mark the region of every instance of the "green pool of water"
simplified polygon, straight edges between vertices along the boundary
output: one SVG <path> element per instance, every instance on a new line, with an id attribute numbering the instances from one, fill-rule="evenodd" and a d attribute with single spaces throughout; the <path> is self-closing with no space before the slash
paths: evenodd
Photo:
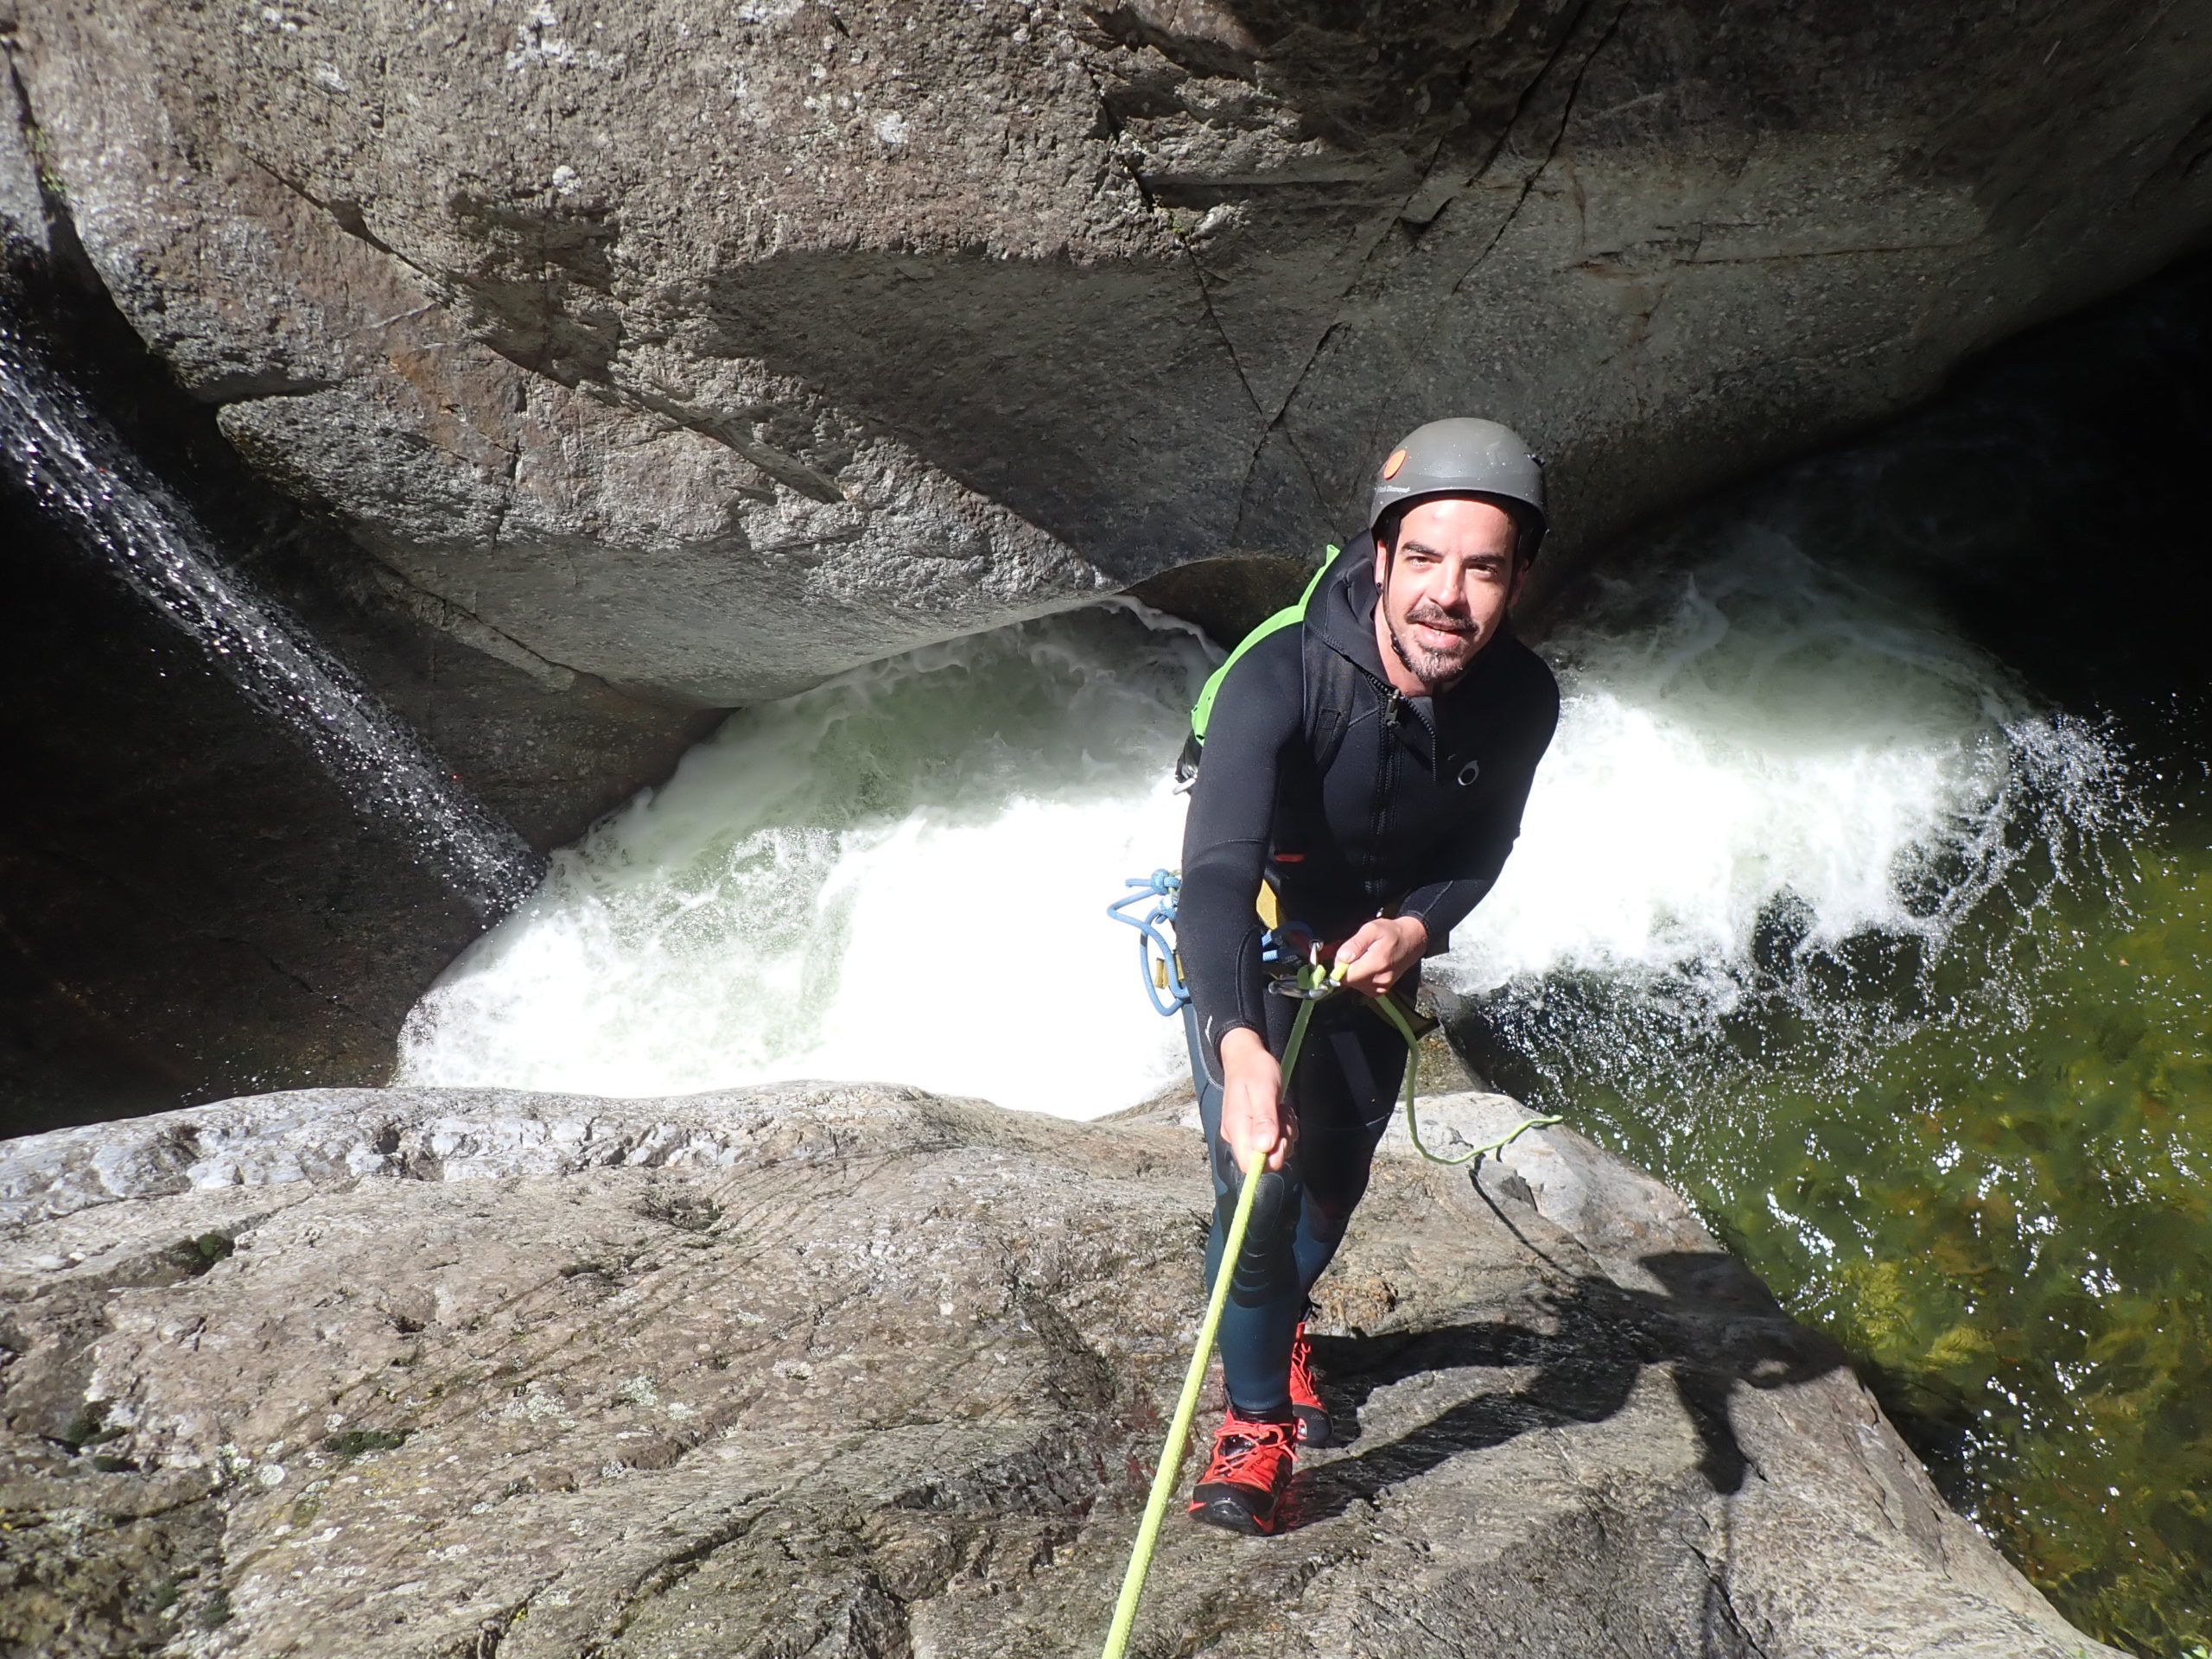
<path id="1" fill-rule="evenodd" d="M 2212 1637 L 2212 860 L 2202 820 L 2177 814 L 2071 850 L 2075 870 L 2026 856 L 1932 956 L 1891 940 L 1783 962 L 1751 976 L 1734 1007 L 1647 1044 L 1650 999 L 1599 981 L 1550 984 L 1507 1016 L 1531 1071 L 1522 1086 L 1692 1195 L 1718 1230 L 1803 1316 L 1848 1346 L 1946 1491 L 2082 1628 L 2139 1654 L 2182 1655 Z"/>

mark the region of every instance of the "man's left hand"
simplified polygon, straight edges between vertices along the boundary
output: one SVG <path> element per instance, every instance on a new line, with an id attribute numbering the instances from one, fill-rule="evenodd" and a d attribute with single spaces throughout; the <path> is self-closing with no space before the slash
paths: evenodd
<path id="1" fill-rule="evenodd" d="M 1379 918 L 1368 923 L 1338 948 L 1334 962 L 1345 969 L 1344 982 L 1350 988 L 1374 996 L 1383 994 L 1407 976 L 1421 960 L 1429 940 L 1425 923 L 1415 918 Z"/>

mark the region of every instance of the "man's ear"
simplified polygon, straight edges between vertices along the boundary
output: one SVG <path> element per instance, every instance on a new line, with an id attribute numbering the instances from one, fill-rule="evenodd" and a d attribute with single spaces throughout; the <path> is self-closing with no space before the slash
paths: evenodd
<path id="1" fill-rule="evenodd" d="M 1509 593 L 1507 605 L 1509 610 L 1517 603 L 1533 565 L 1533 559 L 1522 556 L 1516 551 L 1515 556 L 1515 569 Z"/>
<path id="2" fill-rule="evenodd" d="M 1378 537 L 1376 541 L 1373 575 L 1378 591 L 1387 587 L 1387 581 L 1390 550 L 1388 543 Z"/>

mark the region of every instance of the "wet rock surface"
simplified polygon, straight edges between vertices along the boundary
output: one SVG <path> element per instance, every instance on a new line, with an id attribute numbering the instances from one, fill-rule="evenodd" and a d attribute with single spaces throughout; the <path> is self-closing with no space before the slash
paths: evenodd
<path id="1" fill-rule="evenodd" d="M 187 610 L 155 601 L 89 527 L 27 490 L 18 466 L 26 437 L 12 419 L 0 484 L 0 543 L 11 553 L 0 643 L 0 1135 L 273 1089 L 384 1082 L 402 1020 L 426 983 L 482 929 L 481 895 L 456 892 L 416 824 L 363 812 L 294 721 L 245 692 L 221 649 Z M 83 435 L 105 461 L 141 465 L 196 525 L 226 585 L 302 630 L 367 686 L 468 798 L 542 852 L 569 841 L 640 786 L 658 781 L 718 718 L 714 712 L 630 698 L 467 625 L 362 552 L 341 525 L 287 502 L 241 462 L 207 406 L 186 394 L 116 310 L 42 183 L 10 84 L 0 81 L 0 376 L 34 371 L 80 395 L 89 413 Z"/>
<path id="2" fill-rule="evenodd" d="M 22 1654 L 1072 1655 L 1096 1651 L 1198 1310 L 1204 1173 L 1193 1135 L 1166 1117 L 1077 1125 L 887 1086 L 788 1085 L 661 1102 L 621 1102 L 482 1091 L 309 1091 L 30 1138 L 0 1147 L 0 1644 Z M 1170 1523 L 1133 1649 L 1151 1654 L 2075 1655 L 2091 1651 L 1936 1493 L 1834 1349 L 1788 1319 L 1666 1189 L 1560 1128 L 1529 1133 L 1472 1181 L 1393 1147 L 1320 1297 L 1318 1350 L 1344 1447 L 1306 1459 L 1287 1535 L 1249 1541 Z M 1500 1096 L 1432 1099 L 1424 1126 L 1447 1145 L 1488 1138 L 1522 1115 Z"/>

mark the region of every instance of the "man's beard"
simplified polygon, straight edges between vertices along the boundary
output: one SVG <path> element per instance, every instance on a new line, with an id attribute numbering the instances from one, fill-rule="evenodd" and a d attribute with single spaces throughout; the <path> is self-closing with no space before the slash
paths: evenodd
<path id="1" fill-rule="evenodd" d="M 1465 644 L 1465 651 L 1450 653 L 1436 652 L 1416 643 L 1409 644 L 1385 615 L 1387 630 L 1394 651 L 1408 671 L 1426 684 L 1433 687 L 1453 679 L 1466 670 L 1480 641 L 1479 631 L 1471 625 L 1463 625 L 1430 601 L 1418 601 L 1407 615 L 1408 624 L 1420 623 L 1456 633 Z"/>

